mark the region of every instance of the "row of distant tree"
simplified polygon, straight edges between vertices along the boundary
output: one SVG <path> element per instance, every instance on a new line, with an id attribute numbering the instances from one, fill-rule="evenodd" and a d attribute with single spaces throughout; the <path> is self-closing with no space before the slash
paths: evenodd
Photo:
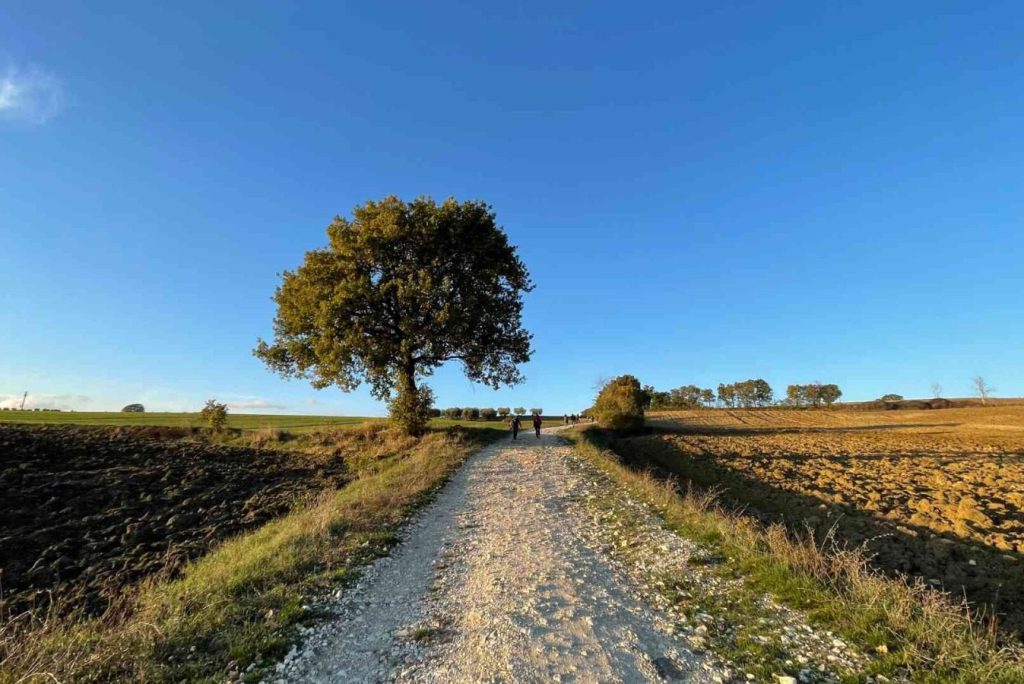
<path id="1" fill-rule="evenodd" d="M 32 408 L 22 409 L 11 407 L 0 407 L 0 411 L 18 411 L 23 410 L 27 412 L 31 411 L 34 412 L 61 412 L 63 409 L 51 408 L 42 408 L 36 407 Z"/>
<path id="2" fill-rule="evenodd" d="M 642 389 L 646 408 L 657 410 L 679 408 L 709 408 L 715 406 L 731 408 L 750 408 L 775 406 L 807 407 L 830 406 L 842 396 L 842 392 L 836 384 L 826 384 L 818 382 L 803 385 L 795 384 L 787 386 L 785 398 L 776 402 L 773 389 L 767 381 L 759 378 L 719 385 L 717 391 L 692 385 L 686 385 L 666 391 L 659 391 L 647 384 Z"/>
<path id="3" fill-rule="evenodd" d="M 451 407 L 444 409 L 432 409 L 432 417 L 444 417 L 450 419 L 477 420 L 494 420 L 499 418 L 504 419 L 513 414 L 518 415 L 523 415 L 527 414 L 527 409 L 522 407 L 511 408 L 507 407 L 491 408 L 461 407 Z M 543 415 L 543 408 L 530 408 L 528 412 L 532 415 Z"/>

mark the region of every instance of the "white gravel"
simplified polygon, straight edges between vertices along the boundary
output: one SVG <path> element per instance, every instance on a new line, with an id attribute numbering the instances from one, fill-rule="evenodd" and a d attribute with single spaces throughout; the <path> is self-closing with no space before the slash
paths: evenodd
<path id="1" fill-rule="evenodd" d="M 686 625 L 686 618 L 656 588 L 667 573 L 704 581 L 686 561 L 701 548 L 662 528 L 656 517 L 585 464 L 554 434 L 547 433 L 538 441 L 531 433 L 481 450 L 463 466 L 403 534 L 403 541 L 390 555 L 373 563 L 358 581 L 328 606 L 334 617 L 304 634 L 303 644 L 278 665 L 268 682 L 457 682 L 558 681 L 565 682 L 748 681 L 743 672 L 707 651 L 704 623 Z M 830 680 L 829 665 L 815 665 L 818 641 L 828 646 L 821 656 L 843 671 L 857 663 L 846 644 L 832 647 L 833 635 L 816 634 L 789 611 L 778 610 L 787 634 L 802 640 L 815 676 L 801 679 Z M 594 501 L 611 491 L 641 517 L 642 525 L 629 525 L 629 538 Z M 626 546 L 638 548 L 640 553 L 619 553 Z"/>

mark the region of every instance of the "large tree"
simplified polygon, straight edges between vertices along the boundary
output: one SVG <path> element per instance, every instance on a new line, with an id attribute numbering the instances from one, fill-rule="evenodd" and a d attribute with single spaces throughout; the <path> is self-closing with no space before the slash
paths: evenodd
<path id="1" fill-rule="evenodd" d="M 303 263 L 296 271 L 285 271 L 274 297 L 277 307 L 272 344 L 260 340 L 253 353 L 281 376 L 307 378 L 316 389 L 334 385 L 349 392 L 365 381 L 379 400 L 391 399 L 392 416 L 411 434 L 423 430 L 431 392 L 417 383 L 446 361 L 459 360 L 468 379 L 493 387 L 522 382 L 518 365 L 531 359 L 530 334 L 521 326 L 522 295 L 533 287 L 526 269 L 488 205 L 480 201 L 458 202 L 452 197 L 439 204 L 426 196 L 407 202 L 393 196 L 354 208 L 352 220 L 336 217 L 327 229 L 328 247 L 307 252 Z"/>

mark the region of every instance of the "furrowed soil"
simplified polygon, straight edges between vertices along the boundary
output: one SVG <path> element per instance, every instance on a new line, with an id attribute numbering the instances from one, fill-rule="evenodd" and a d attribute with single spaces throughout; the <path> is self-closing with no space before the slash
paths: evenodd
<path id="1" fill-rule="evenodd" d="M 176 439 L 178 433 L 157 434 L 151 429 L 0 425 L 0 489 L 4 498 L 0 513 L 0 574 L 3 589 L 0 615 L 12 615 L 27 609 L 48 609 L 51 601 L 61 610 L 81 610 L 90 615 L 103 614 L 126 588 L 144 578 L 156 575 L 172 576 L 187 562 L 200 556 L 222 539 L 257 527 L 325 489 L 343 485 L 349 478 L 346 462 L 335 454 L 318 458 L 307 454 L 213 445 L 205 442 Z"/>
<path id="2" fill-rule="evenodd" d="M 874 556 L 872 563 L 884 571 L 918 577 L 974 604 L 987 618 L 996 615 L 1000 628 L 1021 633 L 1024 627 L 1024 406 L 1000 406 L 942 410 L 869 412 L 863 411 L 710 410 L 653 414 L 648 420 L 654 433 L 616 441 L 616 450 L 634 463 L 655 466 L 704 487 L 720 487 L 723 499 L 768 522 L 782 521 L 795 530 L 813 529 L 820 540 L 831 532 L 841 544 L 862 545 Z"/>

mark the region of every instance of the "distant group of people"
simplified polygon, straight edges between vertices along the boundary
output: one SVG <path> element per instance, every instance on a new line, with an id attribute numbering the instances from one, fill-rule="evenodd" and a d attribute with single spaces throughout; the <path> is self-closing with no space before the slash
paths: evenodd
<path id="1" fill-rule="evenodd" d="M 514 440 L 518 438 L 518 434 L 522 428 L 522 417 L 515 414 L 509 419 L 509 426 Z M 567 426 L 580 424 L 586 420 L 585 417 L 577 414 L 565 414 L 563 417 L 563 425 Z M 531 420 L 532 426 L 538 439 L 541 437 L 541 431 L 543 420 L 540 414 L 534 414 Z"/>
<path id="2" fill-rule="evenodd" d="M 519 415 L 513 415 L 510 421 L 510 427 L 512 434 L 512 439 L 516 440 L 521 427 L 522 422 Z M 543 420 L 539 414 L 534 414 L 532 418 L 532 424 L 537 438 L 540 439 Z"/>

